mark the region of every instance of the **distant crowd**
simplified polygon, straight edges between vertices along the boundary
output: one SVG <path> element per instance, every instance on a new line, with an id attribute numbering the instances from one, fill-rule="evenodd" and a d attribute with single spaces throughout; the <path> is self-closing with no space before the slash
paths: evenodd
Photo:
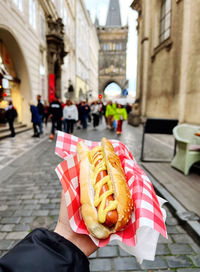
<path id="1" fill-rule="evenodd" d="M 90 104 L 85 101 L 81 101 L 80 103 L 76 104 L 68 99 L 64 104 L 57 95 L 55 98 L 49 105 L 47 102 L 42 103 L 41 99 L 41 95 L 37 95 L 37 105 L 32 102 L 30 104 L 30 108 L 32 115 L 33 130 L 34 132 L 33 137 L 40 137 L 41 134 L 43 134 L 43 123 L 47 126 L 48 121 L 51 120 L 52 125 L 51 128 L 51 132 L 49 137 L 52 141 L 54 139 L 55 131 L 59 130 L 63 131 L 67 133 L 73 134 L 75 124 L 77 129 L 87 129 L 88 123 L 92 123 L 94 129 L 96 129 L 105 117 L 107 128 L 117 132 L 117 134 L 121 134 L 123 121 L 127 119 L 127 114 L 132 110 L 131 105 L 128 104 L 124 106 L 122 104 L 109 101 L 105 104 L 101 101 L 94 101 Z"/>

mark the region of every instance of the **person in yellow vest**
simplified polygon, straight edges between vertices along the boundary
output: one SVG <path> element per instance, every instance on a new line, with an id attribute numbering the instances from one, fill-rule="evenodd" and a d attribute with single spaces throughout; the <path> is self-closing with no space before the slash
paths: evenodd
<path id="1" fill-rule="evenodd" d="M 123 134 L 122 133 L 122 129 L 123 121 L 126 120 L 127 120 L 127 112 L 125 108 L 120 104 L 117 104 L 117 107 L 115 112 L 114 119 L 117 123 L 117 129 L 116 131 L 117 135 Z"/>
<path id="2" fill-rule="evenodd" d="M 115 114 L 116 108 L 116 104 L 114 103 L 111 102 L 113 101 L 108 101 L 106 108 L 106 110 L 105 114 L 107 126 L 109 129 L 113 129 L 113 118 Z"/>

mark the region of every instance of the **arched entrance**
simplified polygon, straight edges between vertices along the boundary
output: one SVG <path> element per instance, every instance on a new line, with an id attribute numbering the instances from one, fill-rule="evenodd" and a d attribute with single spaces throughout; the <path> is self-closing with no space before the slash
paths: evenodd
<path id="1" fill-rule="evenodd" d="M 106 100 L 113 99 L 119 97 L 120 97 L 122 91 L 121 87 L 117 82 L 113 81 L 112 81 L 110 82 L 109 82 L 105 85 L 104 90 L 104 97 Z"/>
<path id="2" fill-rule="evenodd" d="M 30 123 L 30 112 L 29 108 L 30 94 L 30 89 L 31 91 L 30 84 L 29 75 L 27 67 L 23 53 L 17 39 L 12 32 L 12 31 L 7 29 L 0 25 L 0 53 L 1 71 L 0 69 L 1 76 L 5 83 L 2 87 L 3 94 L 3 98 L 1 99 L 0 106 L 1 108 L 5 108 L 7 99 L 12 99 L 13 103 L 17 110 L 18 114 L 18 121 L 26 124 Z"/>

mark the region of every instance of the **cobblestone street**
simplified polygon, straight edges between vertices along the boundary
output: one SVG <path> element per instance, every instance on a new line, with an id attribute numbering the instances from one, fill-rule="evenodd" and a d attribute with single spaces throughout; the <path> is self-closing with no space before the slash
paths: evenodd
<path id="1" fill-rule="evenodd" d="M 17 243 L 21 239 L 36 227 L 46 227 L 53 230 L 57 221 L 59 210 L 61 187 L 60 182 L 54 170 L 57 164 L 62 160 L 54 154 L 55 145 L 55 141 L 50 142 L 46 134 L 39 139 L 31 138 L 32 131 L 29 131 L 16 136 L 16 139 L 7 139 L 0 141 L 0 254 L 3 255 Z M 200 271 L 200 248 L 185 231 L 179 224 L 166 205 L 167 219 L 168 241 L 160 236 L 155 260 L 154 262 L 144 261 L 141 266 L 137 263 L 135 258 L 129 255 L 118 247 L 117 243 L 113 242 L 104 248 L 100 249 L 90 257 L 90 271 L 159 271 L 196 272 Z M 104 135 L 108 138 L 117 138 L 127 145 L 135 157 L 137 161 L 139 160 L 141 143 L 142 127 L 136 128 L 125 124 L 122 137 L 117 136 L 112 132 L 107 130 L 103 124 L 95 131 L 90 125 L 87 131 L 76 130 L 74 135 L 91 140 L 99 141 Z M 152 158 L 161 157 L 164 159 L 171 159 L 173 152 L 173 138 L 170 136 L 163 141 L 154 136 L 149 136 L 146 141 L 145 148 L 145 152 L 147 156 Z"/>

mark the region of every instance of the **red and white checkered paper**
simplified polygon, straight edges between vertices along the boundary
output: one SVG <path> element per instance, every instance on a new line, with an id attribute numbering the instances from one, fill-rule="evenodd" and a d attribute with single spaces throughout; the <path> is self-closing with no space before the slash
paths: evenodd
<path id="1" fill-rule="evenodd" d="M 131 220 L 127 227 L 123 230 L 111 235 L 108 239 L 100 240 L 90 236 L 97 246 L 102 247 L 106 246 L 110 241 L 116 239 L 131 247 L 135 246 L 137 242 L 136 236 L 136 232 L 139 228 L 144 227 L 152 228 L 167 238 L 167 234 L 165 225 L 159 202 L 156 195 L 153 187 L 149 179 L 143 171 L 137 164 L 127 147 L 122 143 L 116 140 L 110 140 L 114 148 L 116 153 L 119 157 L 126 176 L 127 181 L 134 203 L 134 208 Z M 81 215 L 80 208 L 79 168 L 79 163 L 76 151 L 76 146 L 79 141 L 84 141 L 87 146 L 91 149 L 101 143 L 81 139 L 72 135 L 58 131 L 55 153 L 59 156 L 64 159 L 56 168 L 56 172 L 60 180 L 65 193 L 69 219 L 73 231 L 83 234 L 89 234 Z"/>

